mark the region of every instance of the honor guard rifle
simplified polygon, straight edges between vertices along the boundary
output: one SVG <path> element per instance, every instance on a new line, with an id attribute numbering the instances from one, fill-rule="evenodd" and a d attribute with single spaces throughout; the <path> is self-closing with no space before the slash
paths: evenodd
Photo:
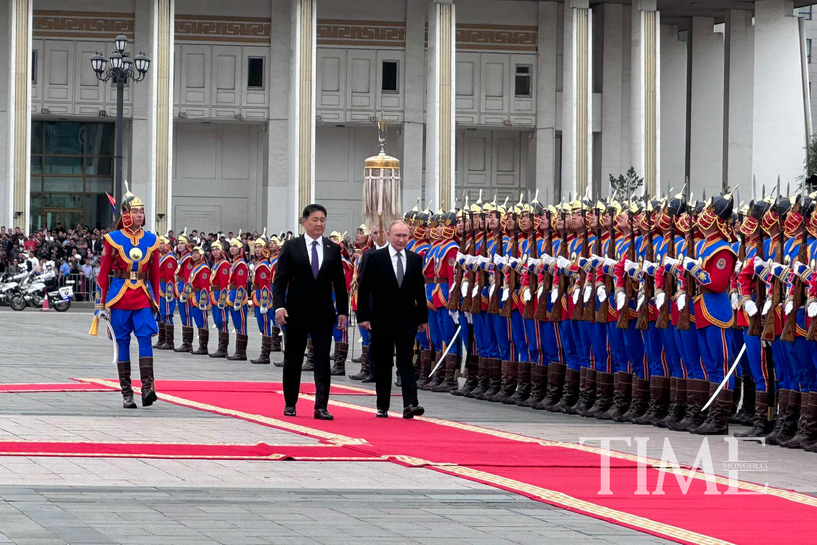
<path id="1" fill-rule="evenodd" d="M 535 223 L 535 218 L 538 214 L 537 209 L 539 209 L 538 194 L 538 189 L 533 200 L 529 202 L 528 213 L 531 226 L 531 233 L 528 237 L 529 251 L 529 257 L 533 259 L 538 259 L 537 227 Z M 525 304 L 523 317 L 527 320 L 533 320 L 535 317 L 535 310 L 536 308 L 535 299 L 538 287 L 537 286 L 538 282 L 537 275 L 532 267 L 528 267 L 528 287 L 530 298 Z"/>
<path id="2" fill-rule="evenodd" d="M 500 310 L 499 306 L 503 282 L 503 273 L 496 264 L 494 267 L 494 289 L 489 299 L 488 312 L 495 315 L 499 314 Z M 501 217 L 509 198 L 506 197 L 504 206 L 496 208 L 497 220 L 499 224 L 496 234 L 494 236 L 496 242 L 498 255 L 503 258 L 505 254 L 503 230 L 501 224 Z"/>
<path id="3" fill-rule="evenodd" d="M 472 292 L 473 293 L 471 312 L 478 315 L 482 310 L 482 291 L 487 282 L 487 272 L 481 267 L 479 267 L 479 272 L 475 274 L 474 282 L 476 284 Z M 482 244 L 479 252 L 481 257 L 486 258 L 488 254 L 488 235 L 487 218 L 483 206 L 480 206 L 480 220 L 482 227 Z"/>
<path id="4" fill-rule="evenodd" d="M 585 320 L 585 304 L 583 296 L 584 286 L 587 280 L 587 274 L 584 269 L 580 267 L 577 283 L 579 291 L 579 297 L 572 314 L 571 319 L 576 320 Z M 587 203 L 579 198 L 581 210 L 582 226 L 582 244 L 580 252 L 580 257 L 584 258 L 588 258 L 588 243 L 589 245 L 588 230 L 586 220 L 586 207 Z"/>
<path id="5" fill-rule="evenodd" d="M 691 325 L 691 307 L 693 303 L 693 299 L 696 289 L 697 282 L 690 272 L 685 272 L 683 276 L 685 281 L 685 303 L 684 308 L 680 310 L 677 328 L 680 330 L 689 330 Z M 697 203 L 690 203 L 691 207 L 688 206 L 689 228 L 686 234 L 686 248 L 687 256 L 695 260 L 695 230 L 697 223 Z M 682 260 L 677 266 L 682 267 Z"/>
<path id="6" fill-rule="evenodd" d="M 513 265 L 509 265 L 509 272 L 508 285 L 509 295 L 500 312 L 500 316 L 510 319 L 512 315 L 513 307 L 513 301 L 514 293 L 517 288 L 517 273 Z M 512 232 L 511 253 L 512 258 L 519 258 L 518 229 L 518 213 L 519 205 L 522 201 L 522 194 L 520 194 L 520 198 L 516 205 L 512 206 L 512 216 L 514 227 Z"/>
<path id="7" fill-rule="evenodd" d="M 538 297 L 538 303 L 536 313 L 536 319 L 540 321 L 547 321 L 549 317 L 547 309 L 547 302 L 550 295 L 552 284 L 552 276 L 545 265 L 541 264 L 540 266 L 543 272 L 542 283 L 538 290 L 542 293 Z M 553 252 L 553 241 L 552 237 L 554 208 L 550 206 L 543 211 L 548 223 L 543 252 L 545 255 L 552 256 Z"/>
<path id="8" fill-rule="evenodd" d="M 617 328 L 622 329 L 629 329 L 629 307 L 632 296 L 632 281 L 624 271 L 624 289 L 625 297 L 624 304 L 618 310 Z M 632 198 L 633 192 L 632 189 L 628 201 L 628 218 L 630 242 L 627 250 L 629 261 L 635 261 L 635 238 L 633 220 L 633 213 Z"/>
<path id="9" fill-rule="evenodd" d="M 654 278 L 646 273 L 644 274 L 643 297 L 643 301 L 638 311 L 636 329 L 644 331 L 649 329 L 650 307 L 651 301 L 654 295 Z M 645 209 L 644 213 L 647 227 L 645 236 L 646 238 L 646 246 L 644 261 L 653 262 L 655 258 L 654 243 L 652 229 L 652 204 L 648 197 L 645 188 Z"/>
<path id="10" fill-rule="evenodd" d="M 761 335 L 761 340 L 771 342 L 775 340 L 776 326 L 776 314 L 781 302 L 782 296 L 782 284 L 778 276 L 772 279 L 773 284 L 771 305 L 764 319 Z M 788 200 L 781 200 L 780 191 L 780 178 L 778 175 L 777 190 L 777 197 L 775 201 L 774 208 L 777 215 L 778 231 L 775 255 L 775 259 L 782 263 L 784 261 L 783 254 L 783 240 L 784 234 L 783 229 L 784 217 L 787 211 L 787 207 Z"/>
<path id="11" fill-rule="evenodd" d="M 461 288 L 464 276 L 464 268 L 455 261 L 455 267 L 456 269 L 454 286 L 450 293 L 449 299 L 446 308 L 451 311 L 459 311 L 461 306 L 462 300 Z M 466 194 L 463 208 L 457 216 L 457 220 L 462 221 L 462 231 L 459 242 L 459 253 L 466 254 L 468 245 L 466 227 L 465 215 L 468 208 L 468 195 Z"/>
<path id="12" fill-rule="evenodd" d="M 597 314 L 595 304 L 595 288 L 591 282 L 591 288 L 593 292 L 585 308 L 585 320 L 594 323 L 608 323 L 607 308 L 605 305 L 604 314 L 603 315 L 600 308 Z M 604 206 L 598 199 L 595 206 L 596 228 L 596 235 L 593 254 L 597 256 L 602 256 L 602 245 L 601 241 L 602 237 L 601 218 L 604 210 Z M 595 269 L 594 274 L 595 277 Z"/>
<path id="13" fill-rule="evenodd" d="M 673 276 L 663 270 L 663 264 L 659 263 L 656 270 L 656 274 L 664 275 L 664 304 L 657 311 L 656 328 L 661 329 L 666 329 L 669 327 L 670 315 L 670 308 L 672 304 L 675 288 L 675 280 Z M 666 242 L 664 255 L 677 259 L 676 255 L 675 236 L 675 221 L 672 206 L 672 198 L 668 196 L 663 208 L 663 214 L 669 218 L 670 225 L 669 230 L 669 236 Z M 683 190 L 676 198 L 679 200 Z"/>
<path id="14" fill-rule="evenodd" d="M 803 303 L 803 291 L 804 287 L 800 275 L 794 274 L 792 284 L 792 291 L 790 295 L 793 305 L 792 311 L 785 318 L 785 322 L 781 336 L 782 340 L 794 343 L 795 337 L 797 322 L 797 313 L 799 308 Z M 801 218 L 799 238 L 799 250 L 797 260 L 799 263 L 808 264 L 808 246 L 805 211 L 805 183 L 803 183 L 803 188 L 797 205 Z"/>
<path id="15" fill-rule="evenodd" d="M 558 283 L 558 295 L 551 311 L 550 316 L 550 321 L 555 322 L 562 322 L 562 302 L 565 292 L 565 287 L 566 280 L 563 274 L 557 272 L 558 276 L 556 280 Z M 566 203 L 562 204 L 560 213 L 562 226 L 560 236 L 560 255 L 566 259 L 568 255 L 566 228 Z M 568 201 L 571 199 L 568 196 Z"/>
<path id="16" fill-rule="evenodd" d="M 464 229 L 464 233 L 469 226 L 468 232 L 469 234 L 469 241 L 466 247 L 467 250 L 466 255 L 472 257 L 476 255 L 476 232 L 474 222 L 474 213 L 469 207 L 463 208 L 467 216 L 463 215 Z M 465 293 L 462 297 L 460 308 L 461 312 L 472 312 L 473 300 L 473 287 L 476 281 L 477 273 L 473 273 L 466 269 L 463 272 L 467 289 Z M 478 201 L 481 207 L 481 190 L 480 193 L 480 198 Z M 470 219 L 468 223 L 465 222 L 466 218 Z"/>

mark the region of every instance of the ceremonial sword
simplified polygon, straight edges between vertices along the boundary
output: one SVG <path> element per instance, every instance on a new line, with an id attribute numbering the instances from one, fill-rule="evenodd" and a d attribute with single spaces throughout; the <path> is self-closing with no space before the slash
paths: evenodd
<path id="1" fill-rule="evenodd" d="M 706 410 L 709 406 L 717 397 L 719 393 L 725 386 L 727 384 L 730 377 L 735 370 L 740 360 L 746 349 L 746 344 L 744 344 L 734 361 L 728 372 L 725 376 L 723 380 L 719 385 L 715 392 L 701 410 L 701 411 Z"/>
<path id="2" fill-rule="evenodd" d="M 454 345 L 454 344 L 460 333 L 463 325 L 459 325 L 451 341 L 439 360 L 434 368 L 429 375 L 429 377 L 433 375 L 440 366 L 446 356 Z"/>

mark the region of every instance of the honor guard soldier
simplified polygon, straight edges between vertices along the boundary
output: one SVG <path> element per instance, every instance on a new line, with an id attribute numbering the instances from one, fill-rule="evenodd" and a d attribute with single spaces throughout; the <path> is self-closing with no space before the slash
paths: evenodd
<path id="1" fill-rule="evenodd" d="M 174 352 L 191 352 L 193 336 L 192 320 L 189 314 L 189 307 L 187 303 L 190 294 L 185 292 L 185 285 L 187 285 L 190 275 L 193 269 L 192 256 L 190 249 L 190 243 L 186 235 L 186 227 L 177 240 L 178 266 L 176 273 L 176 295 L 178 299 L 177 307 L 179 311 L 182 328 L 182 344 L 179 348 L 174 348 Z"/>
<path id="2" fill-rule="evenodd" d="M 227 300 L 229 292 L 229 283 L 231 266 L 219 237 L 219 239 L 211 245 L 212 268 L 211 273 L 211 304 L 213 319 L 218 331 L 218 349 L 213 353 L 208 355 L 213 358 L 224 358 L 228 355 L 229 337 L 229 311 L 227 305 Z"/>
<path id="3" fill-rule="evenodd" d="M 275 271 L 280 251 L 281 241 L 277 236 L 273 235 L 269 240 L 267 244 L 267 248 L 269 253 L 269 258 L 271 277 L 271 281 L 274 280 Z M 271 314 L 272 328 L 271 352 L 281 352 L 281 329 L 275 320 L 274 312 Z"/>
<path id="4" fill-rule="evenodd" d="M 329 373 L 334 376 L 345 376 L 345 363 L 347 359 L 349 346 L 348 343 L 348 326 L 342 329 L 338 327 L 338 323 L 336 320 L 336 326 L 333 330 L 334 352 L 332 356 L 333 365 Z M 348 253 L 342 242 L 346 233 L 341 234 L 337 231 L 333 231 L 329 236 L 330 240 L 339 245 L 341 249 L 342 264 L 346 281 L 347 294 L 351 291 L 351 286 L 354 275 L 354 266 Z M 333 302 L 335 296 L 333 291 Z"/>
<path id="5" fill-rule="evenodd" d="M 159 341 L 153 348 L 164 350 L 174 349 L 174 315 L 176 306 L 175 283 L 175 276 L 178 265 L 169 237 L 165 235 L 159 237 L 160 269 L 160 289 L 159 332 Z"/>
<path id="6" fill-rule="evenodd" d="M 159 311 L 159 271 L 158 240 L 156 235 L 142 229 L 145 219 L 144 206 L 140 198 L 130 193 L 126 182 L 117 229 L 103 236 L 103 254 L 100 266 L 94 320 L 90 333 L 96 335 L 100 313 L 105 314 L 113 332 L 118 349 L 117 366 L 124 408 L 136 408 L 131 385 L 130 342 L 132 334 L 137 337 L 142 400 L 142 406 L 151 406 L 157 399 L 154 387 L 152 336 L 159 333 L 154 313 Z M 113 276 L 109 283 L 109 273 Z"/>
<path id="7" fill-rule="evenodd" d="M 269 356 L 272 348 L 272 313 L 268 312 L 272 301 L 272 294 L 271 290 L 272 274 L 267 246 L 267 241 L 264 237 L 266 230 L 253 244 L 253 268 L 251 276 L 252 284 L 251 298 L 259 331 L 261 335 L 261 353 L 259 357 L 250 361 L 254 364 L 270 364 Z"/>
<path id="8" fill-rule="evenodd" d="M 208 355 L 209 332 L 208 325 L 208 311 L 211 305 L 210 295 L 211 283 L 211 271 L 204 257 L 204 249 L 197 245 L 192 252 L 191 261 L 194 266 L 184 290 L 188 293 L 187 305 L 189 314 L 198 329 L 199 348 L 190 352 L 195 355 Z"/>
<path id="9" fill-rule="evenodd" d="M 246 361 L 246 350 L 248 342 L 247 329 L 247 305 L 248 301 L 247 286 L 249 275 L 249 267 L 244 258 L 243 244 L 240 239 L 241 232 L 229 242 L 229 250 L 231 262 L 230 278 L 228 287 L 229 291 L 227 300 L 227 304 L 230 309 L 232 322 L 236 333 L 236 349 L 233 355 L 226 358 L 231 361 Z"/>
<path id="10" fill-rule="evenodd" d="M 360 275 L 364 253 L 373 247 L 370 231 L 365 224 L 361 224 L 356 231 L 352 261 L 354 268 L 354 273 L 351 286 L 351 302 L 352 312 L 356 313 L 358 308 L 357 293 L 357 279 Z M 360 357 L 352 360 L 353 362 L 362 364 L 359 373 L 348 377 L 353 380 L 366 380 L 375 375 L 368 359 L 369 341 L 369 330 L 358 326 L 359 331 L 361 338 L 362 349 Z"/>

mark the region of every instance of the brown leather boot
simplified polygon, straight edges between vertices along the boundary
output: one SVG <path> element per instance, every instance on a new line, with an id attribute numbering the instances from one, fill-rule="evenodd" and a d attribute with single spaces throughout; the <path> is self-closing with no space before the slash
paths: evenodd
<path id="1" fill-rule="evenodd" d="M 668 425 L 668 429 L 675 431 L 687 431 L 698 427 L 706 421 L 706 415 L 702 413 L 702 409 L 708 399 L 708 381 L 697 379 L 687 379 L 687 401 L 685 409 L 685 417 L 679 422 L 673 426 Z"/>
<path id="2" fill-rule="evenodd" d="M 718 393 L 716 400 L 710 406 L 708 416 L 704 424 L 694 429 L 690 430 L 691 433 L 701 435 L 724 435 L 728 434 L 728 424 L 733 403 L 734 392 L 725 388 Z M 717 389 L 718 385 L 716 383 L 712 393 Z"/>
<path id="3" fill-rule="evenodd" d="M 353 375 L 349 375 L 350 380 L 362 380 L 368 377 L 370 373 L 369 371 L 368 348 L 367 346 L 362 346 L 362 352 L 360 358 L 360 362 L 361 366 L 360 370 L 357 374 Z M 354 358 L 352 361 L 355 362 Z"/>
<path id="4" fill-rule="evenodd" d="M 459 369 L 457 356 L 449 353 L 446 357 L 442 365 L 443 369 L 438 369 L 437 374 L 443 374 L 443 379 L 438 386 L 430 388 L 432 392 L 452 392 L 458 389 L 458 382 L 457 378 Z"/>
<path id="5" fill-rule="evenodd" d="M 781 410 L 781 425 L 777 434 L 771 438 L 767 438 L 767 443 L 783 446 L 782 444 L 794 437 L 796 434 L 800 417 L 801 393 L 799 391 L 789 390 L 788 404 L 785 411 Z"/>
<path id="6" fill-rule="evenodd" d="M 478 371 L 480 359 L 477 355 L 468 355 L 466 362 L 466 379 L 462 387 L 456 390 L 451 391 L 451 394 L 460 397 L 465 396 L 476 388 L 478 383 Z"/>
<path id="7" fill-rule="evenodd" d="M 229 336 L 229 332 L 219 331 L 218 334 L 218 344 L 217 351 L 208 355 L 212 358 L 225 358 L 228 354 Z"/>
<path id="8" fill-rule="evenodd" d="M 524 406 L 524 404 L 530 395 L 531 389 L 531 382 L 532 366 L 531 362 L 519 362 L 517 365 L 517 385 L 516 390 L 509 400 L 509 404 L 512 403 L 518 406 Z"/>
<path id="9" fill-rule="evenodd" d="M 571 410 L 570 414 L 578 414 L 582 416 L 588 417 L 590 410 L 594 407 L 597 394 L 597 372 L 593 369 L 587 368 L 584 388 L 580 390 L 579 399 L 577 403 Z"/>
<path id="10" fill-rule="evenodd" d="M 250 363 L 257 364 L 270 364 L 270 356 L 272 344 L 272 337 L 268 336 L 262 336 L 261 341 L 261 353 L 257 359 L 252 359 Z"/>
<path id="11" fill-rule="evenodd" d="M 174 337 L 175 333 L 174 329 L 174 325 L 169 324 L 165 324 L 165 343 L 158 349 L 165 350 L 175 350 L 175 339 Z"/>
<path id="12" fill-rule="evenodd" d="M 559 403 L 550 409 L 551 412 L 561 412 L 567 414 L 568 410 L 576 404 L 578 400 L 580 384 L 581 372 L 566 367 L 564 383 L 562 391 L 562 395 Z"/>
<path id="13" fill-rule="evenodd" d="M 271 337 L 272 341 L 271 348 L 271 352 L 274 353 L 282 352 L 281 333 L 281 328 L 277 326 L 272 326 L 272 335 Z"/>
<path id="14" fill-rule="evenodd" d="M 586 384 L 586 380 L 588 368 L 586 367 L 580 367 L 579 374 L 579 393 L 575 404 L 563 411 L 566 414 L 578 414 L 577 410 L 579 405 L 583 400 L 583 394 L 585 390 Z"/>
<path id="15" fill-rule="evenodd" d="M 790 448 L 799 448 L 806 449 L 810 448 L 817 443 L 817 392 L 810 392 L 804 395 L 805 400 L 801 409 L 801 414 L 802 428 L 799 434 L 801 437 L 797 446 L 784 445 Z M 793 440 L 789 442 L 794 442 L 794 438 Z"/>
<path id="16" fill-rule="evenodd" d="M 767 392 L 755 391 L 755 405 L 754 416 L 752 422 L 752 427 L 748 431 L 734 434 L 735 437 L 744 438 L 753 438 L 757 439 L 765 437 L 773 431 L 775 423 L 774 419 L 770 417 L 770 404 L 769 402 L 772 397 Z"/>
<path id="17" fill-rule="evenodd" d="M 429 376 L 432 369 L 432 362 L 434 358 L 434 351 L 429 349 L 427 350 L 422 350 L 420 354 L 420 376 L 417 380 L 417 388 L 423 390 L 428 390 L 431 378 Z"/>
<path id="18" fill-rule="evenodd" d="M 123 408 L 130 409 L 138 408 L 133 399 L 133 392 L 131 382 L 131 361 L 126 361 L 124 362 L 117 362 L 118 372 L 121 392 L 123 397 Z"/>
<path id="19" fill-rule="evenodd" d="M 348 343 L 336 342 L 335 345 L 335 353 L 333 362 L 333 366 L 330 373 L 333 376 L 345 376 L 345 364 L 348 354 Z"/>
<path id="20" fill-rule="evenodd" d="M 632 423 L 639 425 L 647 425 L 651 423 L 653 414 L 655 410 L 655 404 L 657 400 L 656 394 L 655 377 L 651 376 L 649 379 L 649 397 L 647 405 L 647 410 L 640 416 L 632 419 Z"/>
<path id="21" fill-rule="evenodd" d="M 530 393 L 527 400 L 521 403 L 520 406 L 533 408 L 543 400 L 547 389 L 547 384 L 548 366 L 537 364 L 531 364 L 531 370 Z"/>
<path id="22" fill-rule="evenodd" d="M 503 403 L 508 400 L 515 392 L 517 384 L 517 371 L 518 369 L 517 362 L 507 361 L 503 361 L 502 364 L 503 370 L 500 391 L 488 400 L 494 402 L 499 402 Z"/>
<path id="23" fill-rule="evenodd" d="M 554 407 L 560 402 L 566 373 L 566 365 L 555 362 L 551 362 L 548 366 L 548 377 L 547 382 L 548 384 L 546 394 L 542 401 L 533 409 L 542 410 L 546 410 L 550 411 Z"/>
<path id="24" fill-rule="evenodd" d="M 745 375 L 742 381 L 742 389 L 743 393 L 741 406 L 736 415 L 730 419 L 730 423 L 749 425 L 753 424 L 756 406 L 756 386 L 754 380 L 750 375 Z"/>
<path id="25" fill-rule="evenodd" d="M 158 330 L 158 336 L 156 344 L 152 345 L 154 349 L 160 349 L 161 346 L 165 344 L 166 340 L 165 324 L 161 322 L 157 322 Z"/>
<path id="26" fill-rule="evenodd" d="M 596 372 L 596 378 L 597 390 L 595 403 L 585 416 L 597 418 L 609 411 L 613 404 L 614 388 L 614 376 L 612 373 Z"/>
<path id="27" fill-rule="evenodd" d="M 174 351 L 179 353 L 192 351 L 192 346 L 194 331 L 192 327 L 182 326 L 182 336 L 183 344 L 179 347 L 174 349 Z"/>
<path id="28" fill-rule="evenodd" d="M 154 385 L 153 364 L 153 357 L 144 357 L 139 359 L 140 373 L 140 377 L 142 384 L 141 390 L 142 404 L 143 407 L 147 407 L 153 404 L 157 399 Z"/>
<path id="29" fill-rule="evenodd" d="M 228 356 L 226 360 L 233 361 L 246 361 L 246 350 L 248 342 L 248 335 L 236 334 L 236 348 L 235 352 L 232 356 Z"/>
<path id="30" fill-rule="evenodd" d="M 314 370 L 314 352 L 313 343 L 310 337 L 307 342 L 307 351 L 305 360 L 301 370 L 305 371 L 310 371 Z"/>
<path id="31" fill-rule="evenodd" d="M 603 420 L 611 420 L 618 421 L 629 409 L 632 399 L 632 386 L 633 376 L 631 373 L 619 372 L 614 374 L 614 386 L 613 403 L 609 411 L 596 417 Z"/>
<path id="32" fill-rule="evenodd" d="M 503 362 L 497 358 L 488 358 L 488 374 L 489 378 L 488 389 L 477 399 L 484 400 L 488 400 L 500 391 L 502 383 L 502 366 Z"/>
<path id="33" fill-rule="evenodd" d="M 488 359 L 483 357 L 479 357 L 478 360 L 476 376 L 476 387 L 463 395 L 469 398 L 477 398 L 485 392 L 488 388 L 489 377 L 488 366 Z"/>
<path id="34" fill-rule="evenodd" d="M 648 410 L 650 395 L 650 381 L 641 379 L 634 375 L 632 387 L 633 394 L 629 410 L 616 422 L 632 422 L 636 419 L 644 414 Z"/>
<path id="35" fill-rule="evenodd" d="M 199 341 L 199 345 L 197 350 L 191 352 L 191 354 L 198 355 L 208 355 L 209 330 L 205 329 L 199 329 L 198 331 Z"/>

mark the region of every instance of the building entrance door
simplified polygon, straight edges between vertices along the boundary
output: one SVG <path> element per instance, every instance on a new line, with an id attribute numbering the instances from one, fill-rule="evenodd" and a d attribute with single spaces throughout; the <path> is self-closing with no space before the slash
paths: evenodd
<path id="1" fill-rule="evenodd" d="M 84 224 L 84 209 L 43 209 L 44 227 L 50 230 L 56 227 L 61 226 L 66 229 L 73 229 L 79 224 Z"/>

